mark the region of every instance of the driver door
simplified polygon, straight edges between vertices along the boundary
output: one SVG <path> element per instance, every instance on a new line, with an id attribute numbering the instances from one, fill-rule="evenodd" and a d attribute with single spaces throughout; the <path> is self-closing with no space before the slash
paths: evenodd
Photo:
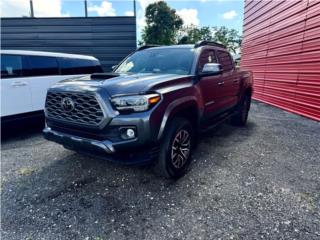
<path id="1" fill-rule="evenodd" d="M 223 97 L 223 85 L 219 82 L 221 82 L 221 74 L 217 74 L 219 75 L 203 76 L 199 81 L 199 86 L 201 93 L 203 101 L 204 107 L 204 114 L 206 118 L 213 117 L 217 113 L 219 109 L 220 103 Z M 217 63 L 217 59 L 214 50 L 209 49 L 205 49 L 200 55 L 197 68 L 198 73 L 202 72 L 203 66 L 207 63 Z"/>

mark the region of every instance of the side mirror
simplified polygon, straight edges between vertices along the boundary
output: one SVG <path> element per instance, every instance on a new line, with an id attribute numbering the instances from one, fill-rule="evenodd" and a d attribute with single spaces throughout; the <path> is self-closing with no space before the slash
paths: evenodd
<path id="1" fill-rule="evenodd" d="M 222 73 L 222 69 L 221 64 L 215 63 L 206 63 L 203 67 L 203 68 L 199 75 L 202 76 L 204 76 L 217 75 Z"/>

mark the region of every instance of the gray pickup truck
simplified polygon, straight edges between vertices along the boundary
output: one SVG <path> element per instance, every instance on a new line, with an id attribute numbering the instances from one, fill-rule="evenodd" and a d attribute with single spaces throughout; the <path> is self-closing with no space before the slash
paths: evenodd
<path id="1" fill-rule="evenodd" d="M 141 47 L 124 59 L 111 73 L 93 74 L 89 76 L 73 79 L 65 80 L 53 86 L 48 90 L 45 108 L 46 126 L 43 132 L 45 138 L 63 145 L 66 149 L 103 156 L 108 159 L 127 164 L 143 164 L 152 163 L 156 172 L 164 177 L 173 178 L 181 177 L 186 171 L 190 163 L 198 132 L 206 130 L 229 118 L 234 125 L 245 125 L 250 107 L 252 91 L 252 76 L 250 72 L 236 70 L 233 59 L 223 45 L 213 42 L 202 41 L 194 45 L 152 46 Z"/>

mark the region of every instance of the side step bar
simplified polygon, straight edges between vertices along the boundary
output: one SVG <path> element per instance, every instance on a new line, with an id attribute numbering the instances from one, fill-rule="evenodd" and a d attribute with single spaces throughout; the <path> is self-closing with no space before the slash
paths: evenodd
<path id="1" fill-rule="evenodd" d="M 233 113 L 226 112 L 228 113 L 225 113 L 216 118 L 213 118 L 211 121 L 211 123 L 204 125 L 205 126 L 200 129 L 200 132 L 205 132 L 213 129 L 219 125 L 223 123 L 231 117 L 237 113 L 235 112 L 231 112 Z"/>

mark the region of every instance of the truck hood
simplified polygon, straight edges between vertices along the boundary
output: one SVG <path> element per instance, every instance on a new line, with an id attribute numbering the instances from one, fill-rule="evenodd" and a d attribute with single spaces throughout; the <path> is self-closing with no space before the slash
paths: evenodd
<path id="1" fill-rule="evenodd" d="M 171 84 L 176 84 L 181 81 L 185 82 L 189 79 L 190 75 L 164 74 L 145 73 L 133 74 L 117 74 L 112 73 L 108 74 L 100 74 L 96 77 L 92 75 L 64 80 L 55 85 L 54 87 L 60 87 L 85 88 L 101 88 L 105 89 L 110 96 L 121 94 L 135 94 L 148 91 L 155 90 L 162 87 L 170 87 Z"/>

